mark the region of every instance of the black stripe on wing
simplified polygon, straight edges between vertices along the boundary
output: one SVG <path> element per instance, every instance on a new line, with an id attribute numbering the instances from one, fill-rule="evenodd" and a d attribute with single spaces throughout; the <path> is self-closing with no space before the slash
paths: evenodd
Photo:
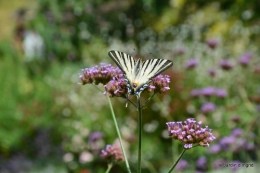
<path id="1" fill-rule="evenodd" d="M 133 73 L 132 72 L 133 70 L 135 65 L 135 61 L 133 57 L 125 53 L 118 51 L 111 50 L 113 51 L 109 51 L 108 54 L 111 58 L 124 73 L 125 74 Z"/>
<path id="2" fill-rule="evenodd" d="M 140 75 L 145 76 L 150 79 L 153 79 L 151 78 L 155 77 L 164 71 L 169 68 L 173 65 L 172 61 L 164 59 L 149 59 L 144 62 L 142 66 L 142 70 L 140 71 Z"/>

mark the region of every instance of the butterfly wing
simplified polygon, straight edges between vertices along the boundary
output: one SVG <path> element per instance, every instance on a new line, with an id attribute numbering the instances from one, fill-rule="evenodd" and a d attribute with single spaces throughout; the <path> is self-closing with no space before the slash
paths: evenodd
<path id="1" fill-rule="evenodd" d="M 130 81 L 132 81 L 134 78 L 136 74 L 135 69 L 135 64 L 136 62 L 133 57 L 125 53 L 118 51 L 111 50 L 113 51 L 109 51 L 108 54 L 111 58 L 117 65 L 122 71 L 125 75 L 126 78 Z"/>
<path id="2" fill-rule="evenodd" d="M 141 68 L 136 76 L 135 81 L 138 81 L 139 85 L 139 87 L 143 86 L 143 85 L 148 83 L 151 79 L 155 77 L 164 71 L 169 68 L 173 65 L 172 61 L 164 59 L 151 59 L 144 61 Z"/>

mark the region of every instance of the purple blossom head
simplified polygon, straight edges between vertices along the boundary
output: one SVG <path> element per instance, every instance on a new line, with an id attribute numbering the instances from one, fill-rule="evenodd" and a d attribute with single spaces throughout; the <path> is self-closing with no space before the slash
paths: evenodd
<path id="1" fill-rule="evenodd" d="M 211 77 L 215 77 L 216 75 L 216 70 L 213 68 L 212 68 L 208 70 L 208 72 Z"/>
<path id="2" fill-rule="evenodd" d="M 232 131 L 232 135 L 235 137 L 237 137 L 241 136 L 244 132 L 241 128 L 237 128 Z"/>
<path id="3" fill-rule="evenodd" d="M 215 95 L 219 98 L 226 98 L 228 94 L 226 90 L 224 89 L 216 89 L 215 91 Z"/>
<path id="4" fill-rule="evenodd" d="M 101 153 L 101 157 L 104 159 L 111 161 L 124 161 L 124 159 L 122 151 L 119 145 L 108 145 L 107 144 L 106 149 L 102 150 Z"/>
<path id="5" fill-rule="evenodd" d="M 185 67 L 186 69 L 190 69 L 194 68 L 198 65 L 198 61 L 195 59 L 191 59 L 187 61 Z"/>
<path id="6" fill-rule="evenodd" d="M 208 166 L 206 157 L 202 156 L 204 157 L 199 157 L 196 162 L 196 166 L 197 170 L 204 171 L 208 170 Z"/>
<path id="7" fill-rule="evenodd" d="M 169 136 L 180 141 L 184 144 L 184 148 L 192 148 L 193 144 L 197 144 L 201 146 L 209 146 L 209 142 L 210 144 L 215 138 L 210 130 L 207 125 L 205 128 L 202 128 L 202 123 L 201 121 L 197 122 L 192 118 L 190 118 L 183 122 L 167 122 Z"/>
<path id="8" fill-rule="evenodd" d="M 225 59 L 221 61 L 220 62 L 219 64 L 222 69 L 227 71 L 232 69 L 233 67 L 233 65 L 229 60 Z"/>
<path id="9" fill-rule="evenodd" d="M 122 74 L 121 70 L 117 67 L 116 68 L 111 65 L 112 64 L 106 64 L 102 63 L 101 62 L 100 67 L 96 66 L 89 68 L 82 69 L 83 75 L 79 74 L 79 78 L 80 78 L 82 82 L 81 84 L 83 85 L 93 83 L 96 85 L 100 84 L 98 83 L 104 84 L 108 83 L 113 77 L 117 75 Z"/>
<path id="10" fill-rule="evenodd" d="M 248 52 L 246 53 L 241 57 L 240 57 L 238 61 L 239 61 L 240 65 L 242 65 L 244 67 L 248 66 L 249 63 L 252 57 L 252 54 Z"/>
<path id="11" fill-rule="evenodd" d="M 221 146 L 219 144 L 215 144 L 213 145 L 208 149 L 208 153 L 214 154 L 218 154 L 221 150 Z"/>
<path id="12" fill-rule="evenodd" d="M 152 81 L 149 86 L 148 88 L 148 92 L 152 92 L 161 93 L 166 91 L 170 89 L 169 86 L 170 81 L 170 77 L 167 75 L 160 75 L 156 76 L 156 77 L 152 79 Z"/>
<path id="13" fill-rule="evenodd" d="M 128 93 L 127 84 L 126 82 L 123 74 L 119 74 L 121 75 L 118 75 L 112 78 L 112 79 L 108 84 L 104 86 L 105 88 L 105 92 L 103 93 L 110 97 L 126 97 L 124 96 Z"/>
<path id="14" fill-rule="evenodd" d="M 218 44 L 219 43 L 217 39 L 208 39 L 206 42 L 209 47 L 213 49 L 216 48 L 216 47 Z"/>
<path id="15" fill-rule="evenodd" d="M 178 56 L 179 55 L 183 55 L 185 52 L 185 48 L 183 47 L 179 47 L 176 52 Z"/>
<path id="16" fill-rule="evenodd" d="M 103 133 L 96 131 L 97 132 L 92 132 L 89 136 L 88 141 L 91 142 L 91 143 L 103 138 Z"/>
<path id="17" fill-rule="evenodd" d="M 230 166 L 231 171 L 235 172 L 241 167 L 239 166 L 241 163 L 242 162 L 235 160 L 231 162 L 232 166 L 231 168 Z"/>
<path id="18" fill-rule="evenodd" d="M 211 113 L 215 111 L 216 107 L 214 103 L 208 102 L 206 103 L 204 103 L 201 108 L 201 112 L 204 113 Z"/>
<path id="19" fill-rule="evenodd" d="M 208 97 L 215 95 L 216 88 L 212 87 L 206 87 L 201 90 L 203 91 L 201 91 L 203 96 Z"/>
<path id="20" fill-rule="evenodd" d="M 230 150 L 230 148 L 235 142 L 236 138 L 233 136 L 225 136 L 227 137 L 223 137 L 220 141 L 219 144 L 220 142 L 221 148 L 225 151 L 227 151 L 229 148 Z"/>
<path id="21" fill-rule="evenodd" d="M 213 162 L 213 167 L 214 169 L 218 169 L 223 168 L 223 164 L 226 164 L 226 160 L 224 159 L 218 159 L 214 161 Z"/>
<path id="22" fill-rule="evenodd" d="M 194 98 L 200 97 L 202 94 L 201 90 L 199 89 L 194 89 L 190 92 L 190 96 Z"/>
<path id="23" fill-rule="evenodd" d="M 180 160 L 176 166 L 176 170 L 178 171 L 182 171 L 188 168 L 188 162 L 185 160 Z"/>

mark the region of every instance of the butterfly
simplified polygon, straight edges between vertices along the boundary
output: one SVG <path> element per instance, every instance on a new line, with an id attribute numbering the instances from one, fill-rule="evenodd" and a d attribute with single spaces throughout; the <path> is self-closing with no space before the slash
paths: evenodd
<path id="1" fill-rule="evenodd" d="M 153 78 L 172 66 L 173 65 L 172 61 L 164 59 L 150 59 L 143 61 L 140 59 L 136 60 L 131 56 L 125 53 L 118 51 L 112 50 L 108 52 L 108 54 L 111 58 L 123 72 L 125 80 L 127 83 L 128 92 L 127 99 L 128 100 L 129 95 L 135 95 L 140 98 L 140 93 L 146 88 L 148 87 Z"/>

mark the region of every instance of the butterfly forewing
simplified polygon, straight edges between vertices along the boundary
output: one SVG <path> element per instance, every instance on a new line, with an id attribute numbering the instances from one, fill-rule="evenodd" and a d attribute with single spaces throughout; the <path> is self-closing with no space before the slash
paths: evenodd
<path id="1" fill-rule="evenodd" d="M 169 60 L 163 59 L 150 59 L 143 62 L 142 67 L 135 79 L 135 80 L 139 81 L 139 84 L 142 85 L 146 83 L 150 80 L 158 75 L 167 69 L 172 66 L 173 63 Z"/>
<path id="2" fill-rule="evenodd" d="M 125 53 L 119 51 L 115 51 L 113 50 L 108 53 L 109 55 L 112 59 L 123 72 L 128 79 L 129 81 L 133 80 L 136 72 L 135 71 L 135 66 L 136 62 L 133 57 Z"/>

